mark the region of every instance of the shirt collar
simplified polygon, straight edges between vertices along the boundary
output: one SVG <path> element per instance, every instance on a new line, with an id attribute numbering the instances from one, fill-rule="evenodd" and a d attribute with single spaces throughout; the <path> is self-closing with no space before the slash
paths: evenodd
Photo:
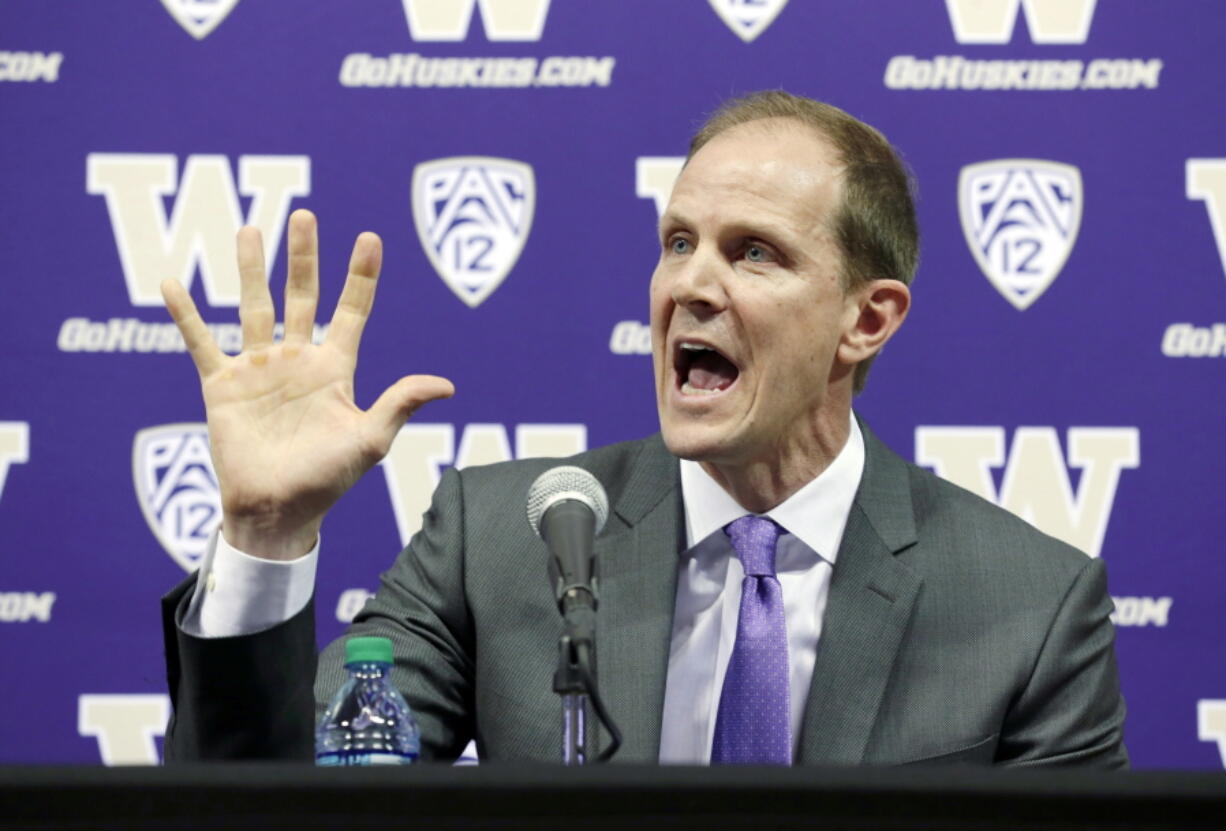
<path id="1" fill-rule="evenodd" d="M 855 495 L 863 473 L 865 457 L 863 436 L 856 420 L 852 417 L 847 441 L 832 463 L 819 475 L 766 514 L 829 563 L 834 563 Z M 687 529 L 687 547 L 692 547 L 734 520 L 748 513 L 696 461 L 680 460 L 680 470 Z"/>

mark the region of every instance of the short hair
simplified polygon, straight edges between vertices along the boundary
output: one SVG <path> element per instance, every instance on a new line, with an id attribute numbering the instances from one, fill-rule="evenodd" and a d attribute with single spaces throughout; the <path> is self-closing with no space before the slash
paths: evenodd
<path id="1" fill-rule="evenodd" d="M 842 202 L 833 216 L 832 229 L 841 251 L 844 266 L 839 275 L 845 292 L 874 279 L 893 279 L 911 285 L 919 261 L 919 233 L 914 204 L 914 180 L 899 154 L 881 132 L 832 105 L 778 90 L 754 92 L 728 101 L 711 115 L 692 138 L 686 162 L 716 136 L 736 126 L 764 119 L 788 119 L 813 129 L 831 142 L 844 168 Z M 854 392 L 862 390 L 875 355 L 855 366 Z"/>

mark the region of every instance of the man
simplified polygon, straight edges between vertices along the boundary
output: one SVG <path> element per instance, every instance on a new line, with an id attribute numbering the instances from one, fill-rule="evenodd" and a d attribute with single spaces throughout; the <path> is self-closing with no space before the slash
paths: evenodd
<path id="1" fill-rule="evenodd" d="M 851 415 L 851 402 L 873 360 L 906 318 L 918 235 L 904 167 L 881 134 L 833 107 L 773 91 L 733 101 L 701 129 L 660 223 L 661 256 L 651 283 L 651 322 L 660 436 L 592 451 L 570 461 L 591 470 L 609 491 L 612 517 L 596 545 L 602 574 L 597 647 L 602 695 L 626 737 L 619 761 L 893 764 L 919 762 L 1124 766 L 1122 716 L 1103 566 L 997 508 L 897 458 Z M 256 233 L 246 228 L 239 235 L 244 352 L 230 359 L 215 348 L 184 289 L 168 281 L 163 294 L 200 371 L 223 506 L 222 538 L 205 561 L 199 586 L 190 580 L 166 600 L 169 679 L 176 712 L 167 736 L 167 758 L 310 757 L 312 710 L 342 682 L 341 646 L 333 643 L 316 664 L 310 590 L 321 518 L 340 495 L 385 453 L 404 419 L 424 403 L 453 393 L 449 382 L 429 376 L 404 377 L 364 413 L 352 403 L 352 374 L 380 263 L 378 238 L 360 235 L 326 343 L 308 343 L 317 295 L 315 220 L 301 210 L 291 218 L 284 343 L 272 343 L 274 315 Z M 544 575 L 547 552 L 523 520 L 523 498 L 532 479 L 555 462 L 533 460 L 445 473 L 420 531 L 382 579 L 380 590 L 354 622 L 353 634 L 386 634 L 396 644 L 396 679 L 420 720 L 426 758 L 453 758 L 472 736 L 484 759 L 558 759 L 558 706 L 549 693 L 560 623 Z"/>

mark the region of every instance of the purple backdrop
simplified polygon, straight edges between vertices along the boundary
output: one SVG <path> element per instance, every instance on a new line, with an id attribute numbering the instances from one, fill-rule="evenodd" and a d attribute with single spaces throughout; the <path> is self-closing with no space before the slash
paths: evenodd
<path id="1" fill-rule="evenodd" d="M 919 180 L 924 249 L 911 320 L 878 364 L 857 409 L 892 447 L 1108 561 L 1128 719 L 1127 740 L 1137 767 L 1218 767 L 1226 762 L 1226 677 L 1219 608 L 1225 582 L 1217 525 L 1221 359 L 1226 352 L 1226 133 L 1223 128 L 1226 8 L 1217 0 L 606 0 L 378 0 L 311 4 L 285 0 L 0 1 L 0 281 L 0 645 L 0 762 L 155 762 L 166 705 L 157 597 L 184 576 L 216 516 L 216 492 L 199 430 L 203 415 L 194 372 L 154 298 L 162 277 L 182 277 L 222 339 L 236 333 L 232 232 L 245 220 L 275 232 L 293 207 L 310 207 L 321 217 L 324 310 L 336 301 L 351 240 L 367 228 L 385 239 L 385 272 L 356 382 L 361 405 L 409 370 L 453 377 L 458 396 L 424 411 L 399 439 L 392 459 L 362 481 L 327 520 L 317 602 L 320 640 L 334 638 L 415 524 L 440 466 L 564 452 L 646 434 L 656 429 L 649 360 L 642 345 L 657 212 L 695 123 L 729 94 L 777 86 L 833 102 L 882 129 L 903 151 Z M 266 233 L 276 284 L 284 278 L 284 239 Z"/>

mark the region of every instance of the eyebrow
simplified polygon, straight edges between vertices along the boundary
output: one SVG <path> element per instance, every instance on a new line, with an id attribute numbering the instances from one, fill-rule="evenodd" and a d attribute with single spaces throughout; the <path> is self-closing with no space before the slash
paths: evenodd
<path id="1" fill-rule="evenodd" d="M 796 235 L 793 230 L 746 218 L 734 220 L 728 223 L 725 229 L 746 237 L 760 239 L 773 245 L 783 247 L 792 250 L 797 244 Z M 684 216 L 668 208 L 661 216 L 657 225 L 657 236 L 663 237 L 665 229 L 671 226 L 689 227 L 692 223 Z"/>
<path id="2" fill-rule="evenodd" d="M 678 215 L 670 208 L 666 208 L 659 218 L 657 225 L 657 236 L 662 236 L 665 228 L 671 225 L 677 225 L 688 226 L 690 223 L 683 217 Z"/>

